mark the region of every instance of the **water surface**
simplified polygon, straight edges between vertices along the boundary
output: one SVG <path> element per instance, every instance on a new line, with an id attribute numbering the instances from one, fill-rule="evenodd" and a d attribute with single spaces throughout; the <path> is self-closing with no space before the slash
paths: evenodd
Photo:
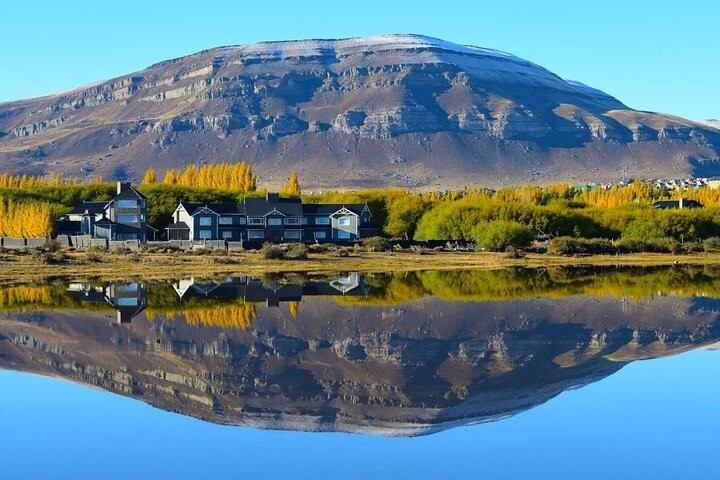
<path id="1" fill-rule="evenodd" d="M 527 478 L 541 471 L 549 478 L 643 478 L 712 477 L 720 472 L 713 446 L 719 428 L 717 375 L 720 358 L 710 347 L 720 341 L 720 276 L 713 269 L 516 270 L 447 272 L 380 275 L 238 277 L 207 280 L 187 279 L 165 282 L 52 282 L 36 285 L 7 285 L 0 288 L 0 416 L 1 478 L 94 478 L 100 470 L 105 478 L 207 478 L 213 476 L 391 478 Z"/>

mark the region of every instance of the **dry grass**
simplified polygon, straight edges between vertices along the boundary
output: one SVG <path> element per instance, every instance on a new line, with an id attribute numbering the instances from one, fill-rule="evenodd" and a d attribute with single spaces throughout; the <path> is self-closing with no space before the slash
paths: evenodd
<path id="1" fill-rule="evenodd" d="M 603 255 L 580 257 L 570 257 L 530 254 L 522 258 L 510 258 L 502 253 L 451 252 L 408 253 L 368 252 L 351 249 L 348 255 L 340 258 L 332 253 L 311 253 L 307 260 L 268 260 L 253 252 L 206 254 L 200 255 L 188 253 L 141 253 L 125 254 L 106 252 L 66 252 L 62 264 L 45 265 L 38 256 L 31 253 L 9 252 L 0 252 L 0 284 L 28 282 L 39 279 L 63 277 L 70 279 L 96 278 L 105 280 L 139 278 L 147 280 L 246 274 L 251 275 L 294 272 L 311 274 L 345 272 L 373 272 L 474 269 L 493 269 L 509 267 L 609 266 L 706 265 L 720 265 L 720 254 L 696 254 L 682 255 L 660 254 L 632 254 L 613 256 Z"/>

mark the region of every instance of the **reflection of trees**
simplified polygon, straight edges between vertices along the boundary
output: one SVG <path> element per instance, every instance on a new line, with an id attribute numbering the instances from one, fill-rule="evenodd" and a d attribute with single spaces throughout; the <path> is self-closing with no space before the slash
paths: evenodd
<path id="1" fill-rule="evenodd" d="M 49 310 L 80 310 L 103 311 L 111 309 L 110 305 L 86 304 L 75 298 L 67 292 L 65 284 L 61 285 L 43 285 L 0 287 L 0 311 L 26 311 Z"/>
<path id="2" fill-rule="evenodd" d="M 0 309 L 6 309 L 21 308 L 25 306 L 31 306 L 39 304 L 48 305 L 52 303 L 52 296 L 50 287 L 46 286 L 20 286 L 16 287 L 11 287 L 0 289 Z"/>
<path id="3" fill-rule="evenodd" d="M 239 305 L 220 305 L 208 308 L 183 309 L 175 311 L 169 311 L 163 312 L 163 315 L 169 318 L 183 317 L 190 326 L 203 326 L 225 328 L 234 328 L 245 329 L 251 326 L 256 317 L 256 306 L 253 304 L 241 304 Z"/>
<path id="4" fill-rule="evenodd" d="M 497 301 L 527 299 L 536 297 L 559 298 L 581 295 L 639 299 L 656 296 L 669 295 L 684 297 L 699 296 L 720 297 L 720 269 L 706 268 L 668 268 L 544 269 L 469 270 L 465 271 L 428 271 L 412 273 L 400 273 L 373 278 L 368 283 L 371 287 L 367 297 L 337 297 L 338 303 L 376 306 L 388 306 L 400 304 L 428 295 L 451 301 Z"/>
<path id="5" fill-rule="evenodd" d="M 289 312 L 293 319 L 296 319 L 299 311 L 300 303 L 299 301 L 290 301 L 292 302 L 288 302 L 288 306 Z"/>

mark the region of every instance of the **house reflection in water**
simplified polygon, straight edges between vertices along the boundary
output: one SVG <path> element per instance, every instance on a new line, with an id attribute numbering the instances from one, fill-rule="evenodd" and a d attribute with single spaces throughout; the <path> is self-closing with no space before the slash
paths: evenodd
<path id="1" fill-rule="evenodd" d="M 301 301 L 303 296 L 357 296 L 368 295 L 369 287 L 364 283 L 360 274 L 354 273 L 332 280 L 323 280 L 307 281 L 302 284 L 285 283 L 281 282 L 269 283 L 260 279 L 244 276 L 231 278 L 221 281 L 198 281 L 194 279 L 182 280 L 172 285 L 181 300 L 192 298 L 240 298 L 249 303 L 259 303 L 263 302 L 270 307 L 277 306 L 282 302 L 294 302 Z"/>
<path id="2" fill-rule="evenodd" d="M 83 283 L 71 283 L 68 288 L 68 292 L 77 299 L 84 302 L 110 305 L 117 311 L 117 323 L 128 323 L 145 309 L 147 305 L 147 288 L 145 284 L 138 282 L 111 284 L 103 286 L 94 286 Z"/>

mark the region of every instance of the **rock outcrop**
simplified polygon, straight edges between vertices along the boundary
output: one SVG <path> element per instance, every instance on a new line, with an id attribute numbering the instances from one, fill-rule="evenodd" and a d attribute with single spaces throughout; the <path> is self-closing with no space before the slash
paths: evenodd
<path id="1" fill-rule="evenodd" d="M 283 181 L 291 169 L 298 170 L 306 187 L 341 187 L 395 184 L 439 188 L 478 184 L 594 180 L 616 180 L 626 177 L 671 177 L 720 174 L 720 132 L 710 123 L 698 123 L 667 115 L 634 111 L 610 95 L 577 82 L 567 81 L 533 63 L 502 52 L 452 43 L 416 35 L 390 35 L 370 38 L 276 42 L 217 48 L 161 63 L 132 74 L 68 92 L 34 99 L 0 104 L 0 169 L 17 173 L 107 176 L 121 170 L 138 179 L 150 164 L 160 170 L 193 162 L 246 160 L 256 164 L 262 182 L 273 186 Z M 39 151 L 43 154 L 28 162 L 27 151 Z"/>

